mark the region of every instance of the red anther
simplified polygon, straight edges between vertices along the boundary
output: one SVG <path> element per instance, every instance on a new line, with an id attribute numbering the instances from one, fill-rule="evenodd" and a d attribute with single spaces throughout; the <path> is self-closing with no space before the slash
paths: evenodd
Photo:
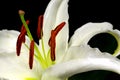
<path id="1" fill-rule="evenodd" d="M 24 36 L 20 34 L 18 37 L 16 45 L 16 51 L 18 57 L 20 54 L 22 42 L 22 37 Z"/>
<path id="2" fill-rule="evenodd" d="M 25 36 L 27 32 L 24 26 L 22 26 L 21 29 L 21 33 L 20 34 L 22 37 L 22 42 L 26 43 L 25 42 Z"/>
<path id="3" fill-rule="evenodd" d="M 65 22 L 62 22 L 62 23 L 58 25 L 55 29 L 51 31 L 51 36 L 49 40 L 49 43 L 48 43 L 50 47 L 51 53 L 51 60 L 54 61 L 55 61 L 56 57 L 55 59 L 55 54 L 56 42 L 55 40 L 58 33 L 64 26 L 65 24 Z"/>
<path id="4" fill-rule="evenodd" d="M 25 27 L 23 26 L 25 25 L 22 25 L 21 30 L 21 32 L 26 31 Z M 30 21 L 28 20 L 26 20 L 26 24 L 28 25 Z"/>
<path id="5" fill-rule="evenodd" d="M 23 41 L 21 41 L 25 43 L 25 35 L 27 32 L 24 26 L 25 25 L 22 25 L 21 30 L 21 34 L 24 34 Z M 29 20 L 27 20 L 26 22 L 27 26 L 29 24 Z"/>
<path id="6" fill-rule="evenodd" d="M 60 23 L 54 30 L 56 36 L 57 35 L 59 31 L 63 28 L 66 23 L 64 22 Z"/>
<path id="7" fill-rule="evenodd" d="M 55 36 L 53 29 L 51 32 L 52 37 L 51 35 L 51 38 L 50 43 L 49 43 L 51 51 L 51 60 L 54 61 L 55 61 L 55 50 L 56 44 L 55 40 L 56 34 Z"/>
<path id="8" fill-rule="evenodd" d="M 38 18 L 38 22 L 37 33 L 38 39 L 42 39 L 41 38 L 43 34 L 42 30 L 43 24 L 43 15 L 40 15 Z"/>
<path id="9" fill-rule="evenodd" d="M 32 40 L 30 44 L 30 48 L 29 57 L 29 66 L 31 70 L 33 66 L 34 53 L 34 40 Z"/>
<path id="10" fill-rule="evenodd" d="M 24 31 L 25 32 L 22 31 L 18 37 L 16 46 L 17 56 L 21 55 L 20 54 L 22 43 L 23 42 L 25 42 L 25 38 L 26 32 Z"/>
<path id="11" fill-rule="evenodd" d="M 27 33 L 25 28 L 24 25 L 22 25 L 21 30 L 21 32 L 19 36 L 18 37 L 16 45 L 16 52 L 18 57 L 20 54 L 22 43 L 22 42 L 25 43 L 25 37 L 26 33 Z M 27 19 L 26 23 L 29 24 L 29 21 Z"/>

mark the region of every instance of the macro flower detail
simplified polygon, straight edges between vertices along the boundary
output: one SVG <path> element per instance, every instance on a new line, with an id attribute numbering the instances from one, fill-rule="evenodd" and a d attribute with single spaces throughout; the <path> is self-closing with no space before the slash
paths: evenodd
<path id="1" fill-rule="evenodd" d="M 1 30 L 0 33 L 0 62 L 1 66 L 0 71 L 0 78 L 2 78 L 10 80 L 68 80 L 69 77 L 75 74 L 89 71 L 94 70 L 106 70 L 114 72 L 120 74 L 120 60 L 116 58 L 120 53 L 120 31 L 116 29 L 114 30 L 112 25 L 110 23 L 106 22 L 98 23 L 94 23 L 90 22 L 78 28 L 70 39 L 70 41 L 68 41 L 69 35 L 69 29 L 68 18 L 69 20 L 68 11 L 68 0 L 51 0 L 44 14 L 44 15 L 39 16 L 38 21 L 37 34 L 39 41 L 39 45 L 35 42 L 31 33 L 28 26 L 29 24 L 29 20 L 25 20 L 24 18 L 25 12 L 21 10 L 19 12 L 20 18 L 23 24 L 21 28 L 21 32 L 20 32 L 13 30 Z M 118 43 L 117 49 L 115 50 L 113 55 L 110 54 L 106 52 L 102 52 L 97 48 L 91 48 L 88 44 L 89 40 L 94 36 L 100 33 L 107 33 L 113 35 Z"/>

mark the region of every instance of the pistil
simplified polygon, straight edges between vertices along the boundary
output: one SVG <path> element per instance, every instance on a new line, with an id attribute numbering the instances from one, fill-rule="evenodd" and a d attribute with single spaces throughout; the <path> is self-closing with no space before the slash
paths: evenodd
<path id="1" fill-rule="evenodd" d="M 19 12 L 20 18 L 27 32 L 28 37 L 29 35 L 30 40 L 33 40 L 33 38 L 31 34 L 27 24 L 26 23 L 24 18 L 25 12 L 23 10 L 19 10 Z"/>

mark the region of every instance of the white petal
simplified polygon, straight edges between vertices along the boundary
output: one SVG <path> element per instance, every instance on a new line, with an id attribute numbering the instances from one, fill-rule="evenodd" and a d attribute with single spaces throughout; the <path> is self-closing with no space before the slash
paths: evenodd
<path id="1" fill-rule="evenodd" d="M 22 49 L 21 54 L 19 57 L 16 55 L 16 44 L 17 38 L 19 34 L 19 32 L 15 31 L 11 30 L 13 31 L 4 30 L 2 31 L 0 31 L 0 45 L 1 43 L 0 48 L 0 79 L 3 78 L 3 79 L 14 80 L 25 80 L 25 78 L 38 78 L 39 73 L 38 75 L 37 70 L 37 65 L 34 61 L 34 67 L 31 71 L 29 68 L 28 61 L 29 57 L 29 53 L 27 48 L 23 45 L 21 49 Z"/>
<path id="2" fill-rule="evenodd" d="M 103 55 L 104 57 L 104 54 L 107 54 L 105 53 L 103 53 L 97 48 L 92 48 L 88 45 L 82 45 L 80 46 L 76 47 L 78 46 L 73 46 L 69 48 L 63 60 L 63 61 L 67 62 L 66 61 L 77 59 L 85 58 L 89 58 L 98 57 Z"/>
<path id="3" fill-rule="evenodd" d="M 111 55 L 107 53 L 102 53 L 97 49 L 88 48 L 87 52 L 88 51 L 90 51 L 86 53 L 86 51 L 84 52 L 85 48 L 82 52 L 83 52 L 85 53 L 79 53 L 82 51 L 78 51 L 83 49 L 76 50 L 78 49 L 73 50 L 75 51 L 70 50 L 73 52 L 76 52 L 71 55 L 72 60 L 69 60 L 65 62 L 58 64 L 55 65 L 50 68 L 46 71 L 45 76 L 52 76 L 52 77 L 54 76 L 60 78 L 61 80 L 65 80 L 66 77 L 69 77 L 75 74 L 89 71 L 94 70 L 106 70 L 118 73 L 119 75 L 120 73 L 120 60 Z M 76 54 L 81 54 L 83 55 L 78 55 Z M 75 58 L 73 60 L 72 56 Z M 76 56 L 77 57 L 73 56 L 74 55 L 76 55 Z"/>
<path id="4" fill-rule="evenodd" d="M 5 53 L 3 52 L 8 53 L 16 53 L 16 45 L 17 39 L 20 33 L 20 32 L 13 30 L 1 30 L 0 33 L 0 53 Z M 30 41 L 26 35 L 26 42 L 25 42 L 29 47 Z M 22 48 L 24 49 L 21 49 L 21 52 L 25 51 L 27 49 Z"/>
<path id="5" fill-rule="evenodd" d="M 26 53 L 22 54 L 21 55 L 20 57 L 16 56 L 16 53 L 12 53 L 6 54 L 4 51 L 3 55 L 1 52 L 0 55 L 1 53 L 0 58 L 0 65 L 1 63 L 0 70 L 0 78 L 3 78 L 11 80 L 24 80 L 28 78 L 36 78 L 36 80 L 39 80 L 37 78 L 40 76 L 37 76 L 41 74 L 38 74 L 36 70 L 38 69 L 33 68 L 35 69 L 30 70 L 28 64 L 28 58 L 29 58 Z M 35 64 L 34 62 L 34 66 L 35 68 Z"/>
<path id="6" fill-rule="evenodd" d="M 89 58 L 102 56 L 104 57 L 105 54 L 109 54 L 105 52 L 101 52 L 98 48 L 92 48 L 88 45 L 81 45 L 79 46 L 71 46 L 68 50 L 65 56 L 64 57 L 63 61 L 67 61 L 81 58 L 88 58 L 91 57 Z M 116 31 L 116 30 L 115 29 L 115 31 Z M 116 52 L 117 52 L 117 51 L 116 50 Z M 118 53 L 119 55 L 119 52 Z M 116 55 L 117 55 L 117 54 L 116 53 Z M 113 56 L 113 55 L 112 54 L 112 56 Z M 114 55 L 114 57 L 115 57 L 115 56 Z"/>
<path id="7" fill-rule="evenodd" d="M 70 61 L 65 63 L 59 64 L 53 67 L 48 70 L 48 75 L 51 76 L 49 75 L 54 76 L 56 76 L 60 78 L 62 79 L 60 80 L 63 80 L 67 77 L 69 77 L 79 73 L 90 71 L 95 70 L 106 70 L 116 72 L 120 74 L 120 67 L 119 69 L 120 65 L 120 61 L 113 59 L 115 60 L 111 59 L 113 60 L 109 59 L 103 58 L 98 59 L 100 58 L 89 58 L 91 59 L 87 58 L 89 59 L 81 59 Z"/>
<path id="8" fill-rule="evenodd" d="M 44 51 L 48 51 L 49 47 L 48 44 L 50 37 L 51 33 L 51 29 L 52 30 L 58 25 L 62 22 L 66 22 L 66 24 L 63 29 L 58 33 L 60 34 L 58 34 L 56 39 L 58 40 L 56 41 L 57 47 L 57 52 L 61 46 L 62 47 L 64 48 L 62 49 L 66 49 L 66 47 L 68 39 L 68 4 L 67 6 L 68 0 L 51 0 L 51 1 L 47 7 L 46 11 L 45 12 L 44 17 L 43 32 L 43 36 L 45 48 L 46 50 Z M 61 51 L 60 53 L 62 53 Z"/>
<path id="9" fill-rule="evenodd" d="M 12 31 L 3 30 L 1 31 L 0 32 L 0 52 L 4 53 L 5 52 L 11 53 L 12 52 L 17 52 L 15 51 L 16 49 L 16 44 L 17 38 L 19 34 L 19 32 L 11 30 Z"/>
<path id="10" fill-rule="evenodd" d="M 70 44 L 68 45 L 73 46 L 78 46 L 82 44 L 87 44 L 90 39 L 97 34 L 102 33 L 106 33 L 111 30 L 112 30 L 112 26 L 113 27 L 110 23 L 104 22 L 102 23 L 88 23 L 77 29 L 72 37 L 70 41 Z"/>

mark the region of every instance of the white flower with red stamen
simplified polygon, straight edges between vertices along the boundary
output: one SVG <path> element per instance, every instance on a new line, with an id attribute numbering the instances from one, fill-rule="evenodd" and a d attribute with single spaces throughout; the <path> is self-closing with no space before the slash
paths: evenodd
<path id="1" fill-rule="evenodd" d="M 28 27 L 29 21 L 25 21 L 24 16 L 24 11 L 20 10 L 19 12 L 21 20 L 23 24 L 22 28 L 21 29 L 21 34 L 17 31 L 13 30 L 1 30 L 0 33 L 0 78 L 2 78 L 10 80 L 66 80 L 71 76 L 75 74 L 93 70 L 107 70 L 115 72 L 119 74 L 120 74 L 120 60 L 116 58 L 120 53 L 120 31 L 118 30 L 113 30 L 113 28 L 111 24 L 106 22 L 100 23 L 88 23 L 77 29 L 72 37 L 68 43 L 68 39 L 69 35 L 68 20 L 69 16 L 68 15 L 68 0 L 51 0 L 46 10 L 44 15 L 38 18 L 38 22 L 37 35 L 39 39 L 39 45 L 35 43 L 33 38 Z M 96 48 L 92 48 L 88 45 L 88 41 L 95 35 L 101 33 L 108 33 L 114 36 L 118 43 L 118 46 L 113 55 L 110 54 L 106 52 L 102 52 L 98 49 Z"/>

